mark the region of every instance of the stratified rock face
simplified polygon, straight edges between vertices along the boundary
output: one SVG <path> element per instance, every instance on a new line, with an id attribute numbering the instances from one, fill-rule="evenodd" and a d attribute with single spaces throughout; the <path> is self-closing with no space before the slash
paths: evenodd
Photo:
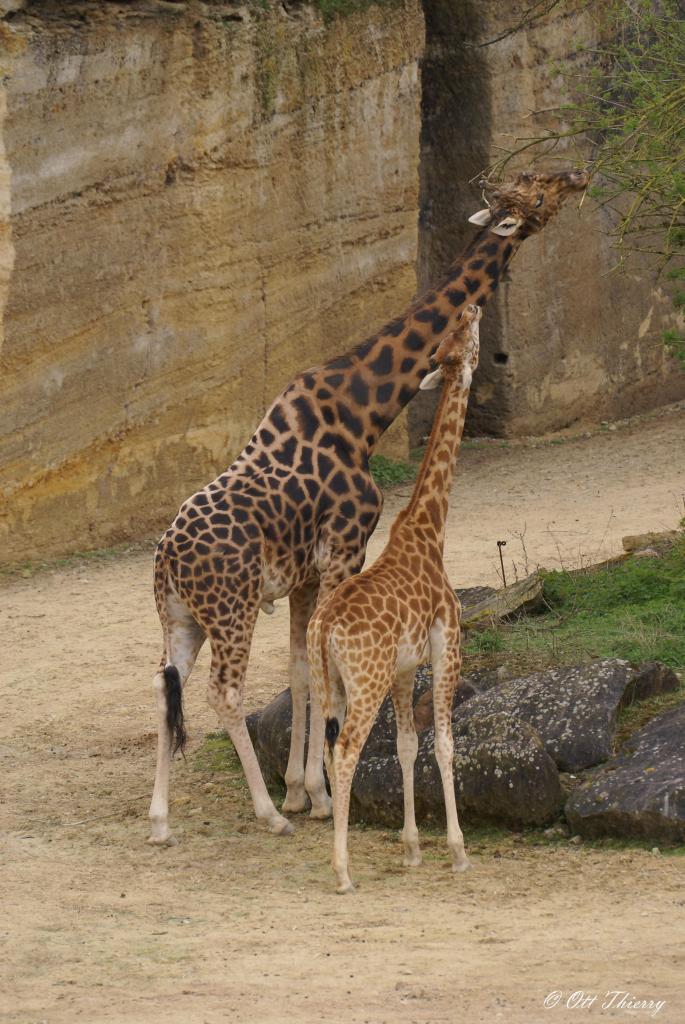
<path id="1" fill-rule="evenodd" d="M 163 528 L 186 495 L 226 466 L 247 441 L 267 405 L 294 373 L 358 342 L 407 305 L 415 290 L 419 128 L 418 57 L 423 47 L 423 18 L 415 0 L 324 23 L 313 8 L 240 6 L 219 0 L 212 4 L 31 4 L 0 24 L 0 318 L 4 335 L 0 406 L 0 488 L 7 504 L 0 526 L 1 558 L 10 561 L 100 545 Z"/>
<path id="2" fill-rule="evenodd" d="M 645 837 L 664 842 L 685 842 L 685 705 L 681 705 L 650 722 L 632 736 L 618 755 L 592 774 L 591 778 L 574 791 L 565 808 L 566 816 L 573 831 L 584 836 L 612 836 Z"/>
<path id="3" fill-rule="evenodd" d="M 6 114 L 6 95 L 0 86 L 0 354 L 1 356 L 4 340 L 4 319 L 1 312 L 5 306 L 9 290 L 9 283 L 14 261 L 14 247 L 12 242 L 10 226 L 10 170 L 4 145 L 4 136 L 3 127 Z M 3 38 L 0 34 L 0 45 Z"/>

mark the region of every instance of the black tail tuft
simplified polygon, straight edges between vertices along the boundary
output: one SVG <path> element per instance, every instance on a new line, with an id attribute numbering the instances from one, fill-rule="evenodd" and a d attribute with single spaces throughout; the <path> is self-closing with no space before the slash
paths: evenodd
<path id="1" fill-rule="evenodd" d="M 330 718 L 326 720 L 325 731 L 325 738 L 331 750 L 334 746 L 340 731 L 339 723 L 337 718 Z"/>
<path id="2" fill-rule="evenodd" d="M 164 670 L 167 710 L 167 724 L 172 736 L 172 753 L 183 752 L 187 738 L 184 722 L 182 699 L 182 687 L 179 673 L 175 665 L 167 665 Z"/>

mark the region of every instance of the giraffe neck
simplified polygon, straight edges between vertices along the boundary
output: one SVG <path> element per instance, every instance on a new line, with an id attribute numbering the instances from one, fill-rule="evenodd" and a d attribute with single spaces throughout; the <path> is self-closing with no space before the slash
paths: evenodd
<path id="1" fill-rule="evenodd" d="M 430 368 L 430 359 L 443 337 L 454 328 L 458 316 L 465 304 L 474 303 L 483 306 L 498 284 L 520 241 L 499 236 L 486 229 L 479 232 L 460 258 L 453 263 L 439 287 L 422 295 L 405 315 L 389 323 L 376 335 L 364 342 L 347 355 L 331 361 L 325 368 L 326 372 L 348 369 L 358 381 L 359 389 L 370 396 L 365 434 L 366 443 L 370 453 L 380 437 L 418 390 L 421 381 Z"/>
<path id="2" fill-rule="evenodd" d="M 466 371 L 465 378 L 458 383 L 445 382 L 428 443 L 410 502 L 405 511 L 404 520 L 411 519 L 420 530 L 423 536 L 432 535 L 442 551 L 450 491 L 454 475 L 456 460 L 461 444 L 470 387 L 470 372 Z"/>

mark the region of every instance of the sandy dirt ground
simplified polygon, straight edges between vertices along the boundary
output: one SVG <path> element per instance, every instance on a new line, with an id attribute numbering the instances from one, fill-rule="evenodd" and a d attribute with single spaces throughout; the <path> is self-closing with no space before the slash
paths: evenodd
<path id="1" fill-rule="evenodd" d="M 443 836 L 432 832 L 424 840 L 424 864 L 411 872 L 402 868 L 397 834 L 353 827 L 350 860 L 359 891 L 349 898 L 334 895 L 329 863 L 332 826 L 295 816 L 295 836 L 277 839 L 254 823 L 245 789 L 235 777 L 211 774 L 198 765 L 197 748 L 217 724 L 203 698 L 208 659 L 203 651 L 186 697 L 191 739 L 187 760 L 174 762 L 171 819 L 180 844 L 161 850 L 146 846 L 146 816 L 154 769 L 154 720 L 151 681 L 160 646 L 147 551 L 4 578 L 2 586 L 2 713 L 0 726 L 2 879 L 0 1020 L 18 1022 L 268 1022 L 416 1022 L 421 1024 L 651 1019 L 684 1022 L 685 858 L 636 849 L 610 850 L 561 843 L 554 846 L 466 834 L 475 870 L 456 878 L 450 875 Z M 476 444 L 464 449 L 450 514 L 446 559 L 454 584 L 496 583 L 498 538 L 507 540 L 507 574 L 540 564 L 575 566 L 618 551 L 623 534 L 673 527 L 682 513 L 685 488 L 685 412 L 559 444 Z M 287 602 L 258 623 L 247 687 L 248 708 L 260 706 L 287 683 Z M 393 515 L 409 492 L 391 495 L 370 552 L 380 551 Z M 639 1009 L 641 1000 L 663 1001 L 661 1008 Z"/>

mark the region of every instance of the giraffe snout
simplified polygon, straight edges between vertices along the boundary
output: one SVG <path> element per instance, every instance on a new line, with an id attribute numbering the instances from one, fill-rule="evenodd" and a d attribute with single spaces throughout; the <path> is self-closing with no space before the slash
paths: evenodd
<path id="1" fill-rule="evenodd" d="M 590 175 L 588 169 L 580 169 L 568 172 L 567 179 L 570 186 L 574 188 L 581 189 L 585 188 L 589 182 Z"/>

